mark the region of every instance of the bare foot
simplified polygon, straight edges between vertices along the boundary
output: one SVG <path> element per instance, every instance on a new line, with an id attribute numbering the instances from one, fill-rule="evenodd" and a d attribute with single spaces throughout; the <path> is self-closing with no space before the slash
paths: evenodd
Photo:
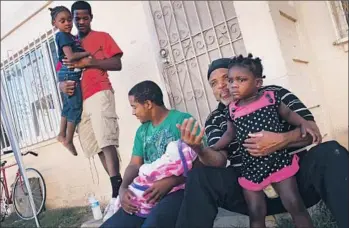
<path id="1" fill-rule="evenodd" d="M 77 152 L 75 147 L 73 143 L 71 142 L 65 142 L 64 145 L 74 156 L 77 156 Z"/>
<path id="2" fill-rule="evenodd" d="M 59 135 L 58 134 L 57 139 L 59 142 L 64 144 L 65 140 L 65 136 L 61 135 Z"/>

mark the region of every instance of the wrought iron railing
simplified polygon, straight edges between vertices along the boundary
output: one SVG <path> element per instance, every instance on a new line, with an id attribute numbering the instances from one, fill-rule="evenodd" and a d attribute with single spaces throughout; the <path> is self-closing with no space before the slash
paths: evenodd
<path id="1" fill-rule="evenodd" d="M 2 99 L 7 99 L 10 105 L 11 117 L 13 121 L 17 138 L 21 147 L 29 146 L 55 137 L 59 128 L 61 104 L 61 97 L 56 85 L 57 85 L 55 66 L 57 62 L 57 56 L 54 38 L 54 31 L 51 30 L 33 41 L 29 41 L 27 46 L 15 54 L 8 55 L 8 59 L 1 63 L 1 85 L 5 94 L 1 94 Z M 1 124 L 1 150 L 10 146 L 7 137 L 5 130 Z"/>

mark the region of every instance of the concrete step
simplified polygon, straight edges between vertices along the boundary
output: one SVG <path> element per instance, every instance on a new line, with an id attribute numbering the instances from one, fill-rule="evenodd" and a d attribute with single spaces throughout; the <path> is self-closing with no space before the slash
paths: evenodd
<path id="1" fill-rule="evenodd" d="M 102 219 L 98 220 L 94 220 L 93 218 L 91 219 L 90 219 L 82 224 L 81 227 L 82 228 L 97 228 L 101 226 L 103 222 L 102 223 Z"/>
<path id="2" fill-rule="evenodd" d="M 239 227 L 244 228 L 249 226 L 249 220 L 248 216 L 246 216 L 228 211 L 224 209 L 221 208 L 220 207 L 216 218 L 214 224 L 214 228 L 223 228 L 233 227 L 237 228 Z M 102 220 L 94 220 L 93 218 L 82 224 L 81 228 L 98 228 L 102 224 Z M 266 224 L 268 228 L 276 227 L 276 222 L 274 218 L 275 217 L 269 216 L 266 219 Z"/>
<path id="3" fill-rule="evenodd" d="M 247 216 L 232 212 L 226 210 L 221 208 L 220 207 L 216 218 L 214 224 L 214 228 L 223 228 L 229 227 L 240 228 L 244 228 L 249 227 L 249 217 Z M 267 216 L 266 219 L 266 226 L 267 228 L 271 228 L 276 227 L 276 221 L 273 216 Z"/>

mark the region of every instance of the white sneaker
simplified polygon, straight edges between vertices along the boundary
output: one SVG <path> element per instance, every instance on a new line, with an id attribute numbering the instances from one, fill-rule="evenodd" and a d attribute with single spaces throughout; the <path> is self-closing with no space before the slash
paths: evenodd
<path id="1" fill-rule="evenodd" d="M 118 211 L 119 207 L 117 205 L 117 200 L 118 202 L 117 198 L 112 198 L 107 206 L 104 211 L 103 222 L 105 222 L 107 220 Z"/>

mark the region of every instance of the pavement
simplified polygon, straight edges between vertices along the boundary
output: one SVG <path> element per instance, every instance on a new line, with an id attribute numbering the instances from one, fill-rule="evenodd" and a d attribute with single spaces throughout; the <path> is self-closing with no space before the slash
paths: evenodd
<path id="1" fill-rule="evenodd" d="M 226 228 L 230 227 L 239 228 L 244 228 L 249 226 L 249 221 L 248 216 L 246 216 L 228 211 L 223 209 L 219 208 L 219 211 L 215 220 L 214 224 L 214 228 Z M 102 223 L 102 220 L 94 220 L 93 218 L 82 224 L 81 228 L 95 228 L 99 227 Z M 270 216 L 269 215 L 266 219 L 266 224 L 268 228 L 275 227 L 276 223 L 274 217 Z"/>

